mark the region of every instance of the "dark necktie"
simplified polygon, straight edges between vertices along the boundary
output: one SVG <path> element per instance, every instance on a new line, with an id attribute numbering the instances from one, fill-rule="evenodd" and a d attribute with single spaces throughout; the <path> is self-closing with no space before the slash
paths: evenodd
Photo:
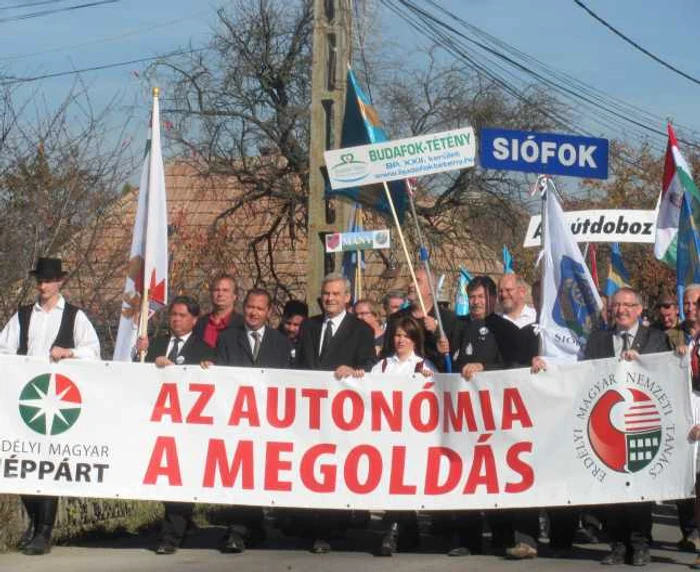
<path id="1" fill-rule="evenodd" d="M 260 335 L 259 331 L 252 331 L 251 335 L 254 341 L 252 352 L 253 357 L 254 361 L 257 361 L 258 356 L 261 344 Z"/>
<path id="2" fill-rule="evenodd" d="M 628 351 L 630 348 L 630 344 L 629 342 L 631 334 L 629 332 L 625 332 L 621 334 L 623 343 L 622 348 L 622 352 Z"/>
<path id="3" fill-rule="evenodd" d="M 175 337 L 173 341 L 173 346 L 167 357 L 168 360 L 174 363 L 176 363 L 177 358 L 179 353 L 179 345 L 182 341 L 180 337 Z"/>
<path id="4" fill-rule="evenodd" d="M 333 334 L 333 325 L 332 321 L 328 320 L 326 324 L 326 328 L 325 328 L 323 337 L 321 345 L 320 357 L 322 357 L 327 351 L 330 345 Z"/>

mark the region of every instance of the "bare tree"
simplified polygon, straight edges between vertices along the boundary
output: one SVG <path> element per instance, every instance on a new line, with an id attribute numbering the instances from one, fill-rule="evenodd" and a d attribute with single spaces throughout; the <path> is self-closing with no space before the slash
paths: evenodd
<path id="1" fill-rule="evenodd" d="M 0 310 L 5 317 L 11 314 L 32 288 L 27 274 L 38 256 L 69 255 L 74 272 L 84 264 L 90 251 L 90 241 L 85 239 L 85 230 L 97 228 L 96 222 L 110 203 L 116 198 L 133 165 L 133 161 L 123 141 L 128 118 L 115 125 L 113 104 L 109 104 L 99 112 L 93 108 L 88 93 L 77 84 L 56 109 L 51 109 L 38 96 L 18 103 L 16 95 L 8 89 L 3 93 L 0 132 L 0 292 Z M 80 235 L 83 249 L 76 249 L 76 239 Z"/>
<path id="2" fill-rule="evenodd" d="M 308 156 L 312 23 L 312 3 L 308 0 L 287 3 L 280 0 L 236 1 L 230 10 L 218 10 L 214 35 L 208 47 L 157 65 L 152 72 L 165 84 L 163 110 L 174 125 L 168 134 L 178 153 L 187 158 L 203 177 L 232 176 L 245 191 L 219 214 L 211 235 L 221 237 L 221 225 L 235 224 L 251 205 L 260 205 L 274 215 L 248 239 L 249 273 L 255 283 L 286 294 L 293 289 L 276 272 L 276 250 L 281 240 L 293 241 L 307 232 Z M 395 61 L 372 63 L 372 55 L 362 51 L 362 59 L 371 70 L 372 91 L 389 134 L 394 137 L 414 135 L 469 125 L 479 128 L 488 125 L 534 129 L 552 126 L 547 111 L 558 104 L 536 89 L 518 98 L 508 95 L 496 85 L 456 63 L 440 61 L 431 51 L 411 68 L 398 54 Z M 419 214 L 430 240 L 436 245 L 471 242 L 493 246 L 512 241 L 523 220 L 524 179 L 499 172 L 473 170 L 423 179 L 418 192 Z"/>

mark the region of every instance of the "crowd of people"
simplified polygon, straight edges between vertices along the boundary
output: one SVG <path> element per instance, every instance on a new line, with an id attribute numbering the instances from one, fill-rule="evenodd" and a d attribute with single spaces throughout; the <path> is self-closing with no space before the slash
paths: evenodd
<path id="1" fill-rule="evenodd" d="M 308 306 L 294 299 L 286 304 L 277 329 L 270 324 L 274 304 L 267 290 L 256 288 L 247 291 L 237 312 L 237 278 L 224 274 L 213 279 L 209 288 L 211 311 L 203 315 L 195 298 L 183 295 L 174 298 L 168 308 L 168 333 L 149 338 L 139 338 L 134 348 L 134 360 L 145 354 L 145 361 L 162 368 L 180 364 L 275 368 L 295 368 L 333 372 L 335 378 L 402 373 L 427 377 L 450 369 L 469 380 L 482 371 L 529 366 L 534 374 L 547 368 L 547 360 L 539 355 L 538 330 L 539 284 L 531 287 L 517 274 L 504 274 L 497 285 L 489 276 L 477 276 L 468 283 L 469 315 L 459 317 L 433 299 L 428 272 L 420 268 L 406 293 L 390 291 L 378 302 L 365 298 L 352 303 L 349 280 L 339 274 L 327 274 L 322 283 L 319 315 L 309 316 Z M 700 331 L 700 285 L 690 285 L 683 298 L 684 320 L 680 322 L 678 304 L 673 296 L 663 296 L 657 301 L 658 321 L 654 326 L 642 324 L 643 304 L 639 291 L 622 287 L 610 298 L 586 347 L 585 359 L 612 357 L 634 361 L 641 354 L 674 350 L 679 354 L 690 353 L 694 383 L 700 379 L 700 362 L 695 341 Z M 84 312 L 67 302 L 59 292 L 66 275 L 60 259 L 40 258 L 32 273 L 37 280 L 37 302 L 20 308 L 0 333 L 0 352 L 63 359 L 100 359 L 99 339 Z M 547 510 L 550 554 L 568 555 L 581 526 L 591 539 L 603 533 L 609 537 L 611 550 L 600 563 L 644 565 L 650 561 L 649 546 L 652 531 L 651 502 L 588 507 L 555 507 Z M 492 549 L 511 559 L 537 558 L 544 512 L 537 508 L 507 510 L 471 511 L 440 511 L 430 515 L 433 531 L 446 539 L 451 557 L 481 552 L 484 527 L 490 527 Z M 319 554 L 331 552 L 331 535 L 343 532 L 351 520 L 347 511 L 329 510 L 277 509 L 276 520 L 294 522 L 293 530 L 307 541 L 312 552 Z M 26 555 L 49 553 L 58 498 L 26 495 L 22 499 L 30 523 L 19 545 Z M 417 512 L 388 512 L 384 515 L 382 540 L 376 553 L 388 557 L 400 548 L 416 548 L 419 538 Z M 263 539 L 265 532 L 264 508 L 239 506 L 222 549 L 234 554 Z M 182 544 L 195 507 L 190 503 L 167 503 L 156 553 L 171 554 Z M 678 548 L 694 552 L 699 547 L 694 501 L 678 501 L 679 522 L 682 535 Z M 690 432 L 700 438 L 700 425 Z M 533 305 L 526 303 L 531 292 Z"/>

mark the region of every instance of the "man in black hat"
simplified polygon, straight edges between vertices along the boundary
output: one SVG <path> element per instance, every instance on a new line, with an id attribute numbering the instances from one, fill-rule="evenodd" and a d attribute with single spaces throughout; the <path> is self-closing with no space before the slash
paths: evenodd
<path id="1" fill-rule="evenodd" d="M 38 295 L 35 303 L 21 306 L 0 333 L 0 353 L 45 357 L 49 356 L 51 360 L 57 362 L 63 359 L 100 359 L 100 344 L 94 328 L 83 311 L 66 301 L 60 293 L 67 272 L 63 271 L 61 258 L 39 258 L 36 268 L 29 273 L 35 277 Z M 41 555 L 50 552 L 52 532 L 57 512 L 58 498 L 54 497 L 23 495 L 22 500 L 31 523 L 19 543 L 25 555 Z"/>

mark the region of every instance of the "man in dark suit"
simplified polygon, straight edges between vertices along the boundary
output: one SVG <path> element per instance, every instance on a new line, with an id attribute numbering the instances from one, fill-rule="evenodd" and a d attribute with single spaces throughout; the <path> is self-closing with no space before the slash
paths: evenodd
<path id="1" fill-rule="evenodd" d="M 213 358 L 214 350 L 193 334 L 193 329 L 200 313 L 199 304 L 190 296 L 176 296 L 169 306 L 169 334 L 159 335 L 149 342 L 146 337 L 138 338 L 136 346 L 137 352 L 147 351 L 145 361 L 162 368 L 174 365 L 195 365 Z M 164 502 L 165 512 L 156 553 L 164 555 L 173 554 L 182 543 L 193 512 L 194 504 L 177 502 Z"/>
<path id="2" fill-rule="evenodd" d="M 218 340 L 218 336 L 223 332 L 242 326 L 243 320 L 240 314 L 236 312 L 235 305 L 237 298 L 237 285 L 234 277 L 229 274 L 221 274 L 211 282 L 210 295 L 212 311 L 200 317 L 193 329 L 195 336 L 207 343 L 210 347 L 215 348 Z"/>
<path id="3" fill-rule="evenodd" d="M 288 368 L 292 344 L 286 336 L 268 325 L 272 309 L 272 300 L 270 294 L 264 289 L 256 288 L 248 291 L 245 297 L 243 311 L 243 323 L 241 327 L 226 330 L 219 335 L 215 361 L 216 365 L 243 367 Z M 240 553 L 244 551 L 247 543 L 262 541 L 265 535 L 264 524 L 264 513 L 262 507 L 250 506 L 236 506 L 235 511 L 235 524 L 230 525 L 223 551 L 229 553 Z M 202 363 L 206 367 L 210 364 Z"/>
<path id="4" fill-rule="evenodd" d="M 247 292 L 244 302 L 243 315 L 243 327 L 229 329 L 220 334 L 217 344 L 216 364 L 243 367 L 284 368 L 289 367 L 289 358 L 291 351 L 291 343 L 285 335 L 267 325 L 272 309 L 272 302 L 270 294 L 265 290 L 256 288 Z"/>
<path id="5" fill-rule="evenodd" d="M 324 314 L 306 319 L 301 327 L 299 348 L 297 353 L 296 366 L 301 369 L 333 371 L 337 380 L 348 376 L 359 377 L 371 369 L 376 360 L 373 329 L 345 309 L 351 298 L 349 281 L 342 274 L 332 273 L 324 277 L 321 293 L 321 304 Z M 347 511 L 299 511 L 294 511 L 294 517 L 298 520 L 306 520 L 308 524 L 305 535 L 315 539 L 311 551 L 317 554 L 329 553 L 331 549 L 328 539 L 334 527 L 342 529 L 350 517 Z"/>
<path id="6" fill-rule="evenodd" d="M 618 356 L 622 359 L 630 361 L 637 359 L 640 354 L 648 354 L 668 351 L 671 349 L 666 334 L 659 330 L 643 326 L 639 322 L 643 309 L 641 297 L 637 291 L 631 288 L 621 288 L 613 295 L 610 308 L 614 321 L 614 327 L 609 330 L 593 332 L 589 338 L 583 359 L 595 359 Z M 611 552 L 602 560 L 600 564 L 611 565 L 623 564 L 628 555 L 633 565 L 641 566 L 651 562 L 648 543 L 652 524 L 652 503 L 642 503 L 623 503 L 602 507 L 611 544 Z"/>
<path id="7" fill-rule="evenodd" d="M 297 367 L 301 369 L 334 371 L 337 379 L 349 376 L 359 376 L 361 371 L 370 371 L 376 360 L 376 355 L 374 347 L 374 334 L 371 328 L 365 323 L 345 310 L 351 298 L 349 281 L 342 275 L 333 273 L 324 278 L 321 295 L 321 302 L 324 314 L 309 318 L 301 325 L 300 342 L 296 363 Z"/>

